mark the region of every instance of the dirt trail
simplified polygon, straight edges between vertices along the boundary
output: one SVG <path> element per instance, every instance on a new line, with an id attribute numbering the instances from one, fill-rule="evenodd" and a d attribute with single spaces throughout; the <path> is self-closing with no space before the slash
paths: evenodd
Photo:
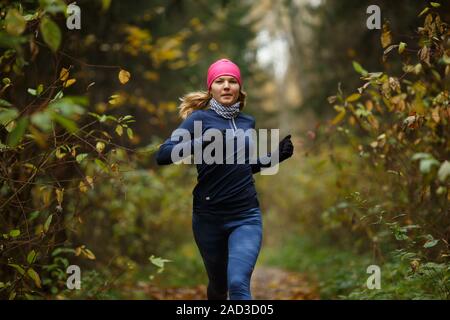
<path id="1" fill-rule="evenodd" d="M 303 274 L 288 271 L 273 267 L 257 266 L 253 274 L 251 286 L 254 299 L 261 300 L 300 300 L 319 299 L 317 291 L 306 279 Z M 166 288 L 164 289 L 153 286 L 147 286 L 143 288 L 148 296 L 152 299 L 163 300 L 198 300 L 206 299 L 206 288 L 204 284 L 199 286 L 186 288 Z"/>

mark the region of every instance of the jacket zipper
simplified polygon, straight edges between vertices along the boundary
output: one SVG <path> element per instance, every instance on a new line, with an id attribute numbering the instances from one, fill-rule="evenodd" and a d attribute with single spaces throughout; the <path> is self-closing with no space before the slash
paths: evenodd
<path id="1" fill-rule="evenodd" d="M 235 123 L 234 118 L 232 118 L 230 122 L 231 122 L 232 127 L 233 131 L 233 135 L 235 136 L 235 133 L 237 129 L 237 127 Z"/>

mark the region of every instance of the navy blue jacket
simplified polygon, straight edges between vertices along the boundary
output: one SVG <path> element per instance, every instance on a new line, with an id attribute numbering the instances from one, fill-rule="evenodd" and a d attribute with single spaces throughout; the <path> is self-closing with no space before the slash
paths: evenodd
<path id="1" fill-rule="evenodd" d="M 198 174 L 197 183 L 193 191 L 193 213 L 206 213 L 222 215 L 231 214 L 238 214 L 242 211 L 257 207 L 259 207 L 254 181 L 253 174 L 259 172 L 261 168 L 268 165 L 262 165 L 259 159 L 256 164 L 249 164 L 249 146 L 251 139 L 246 138 L 245 164 L 236 164 L 237 151 L 236 140 L 235 141 L 235 160 L 233 164 L 208 164 L 202 163 L 196 165 Z M 188 130 L 193 138 L 194 136 L 194 121 L 202 121 L 202 133 L 211 128 L 222 130 L 229 129 L 235 130 L 240 129 L 246 130 L 250 128 L 255 128 L 255 119 L 251 116 L 240 112 L 238 116 L 233 119 L 227 119 L 221 116 L 211 109 L 204 110 L 194 110 L 178 127 Z M 171 155 L 173 147 L 182 141 L 181 139 L 173 141 L 169 137 L 160 147 L 156 155 L 156 160 L 159 165 L 165 165 L 173 163 L 171 159 Z M 195 143 L 192 139 L 190 143 Z"/>

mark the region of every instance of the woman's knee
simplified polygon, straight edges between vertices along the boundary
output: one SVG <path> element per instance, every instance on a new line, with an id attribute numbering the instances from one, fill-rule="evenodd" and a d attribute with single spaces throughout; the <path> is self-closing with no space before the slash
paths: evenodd
<path id="1" fill-rule="evenodd" d="M 231 292 L 239 292 L 243 291 L 245 292 L 249 290 L 250 278 L 244 275 L 235 275 L 231 277 L 230 277 L 228 285 L 230 293 Z"/>

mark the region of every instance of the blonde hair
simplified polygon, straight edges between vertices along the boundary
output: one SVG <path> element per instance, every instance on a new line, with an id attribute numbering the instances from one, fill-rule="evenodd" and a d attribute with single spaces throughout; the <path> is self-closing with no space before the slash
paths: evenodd
<path id="1" fill-rule="evenodd" d="M 181 103 L 179 107 L 179 114 L 182 119 L 186 119 L 193 111 L 202 109 L 206 109 L 212 96 L 210 92 L 202 91 L 195 91 L 197 92 L 192 92 L 185 95 L 179 99 Z M 240 111 L 244 108 L 247 95 L 243 90 L 240 90 L 238 99 L 241 103 L 240 104 Z"/>

